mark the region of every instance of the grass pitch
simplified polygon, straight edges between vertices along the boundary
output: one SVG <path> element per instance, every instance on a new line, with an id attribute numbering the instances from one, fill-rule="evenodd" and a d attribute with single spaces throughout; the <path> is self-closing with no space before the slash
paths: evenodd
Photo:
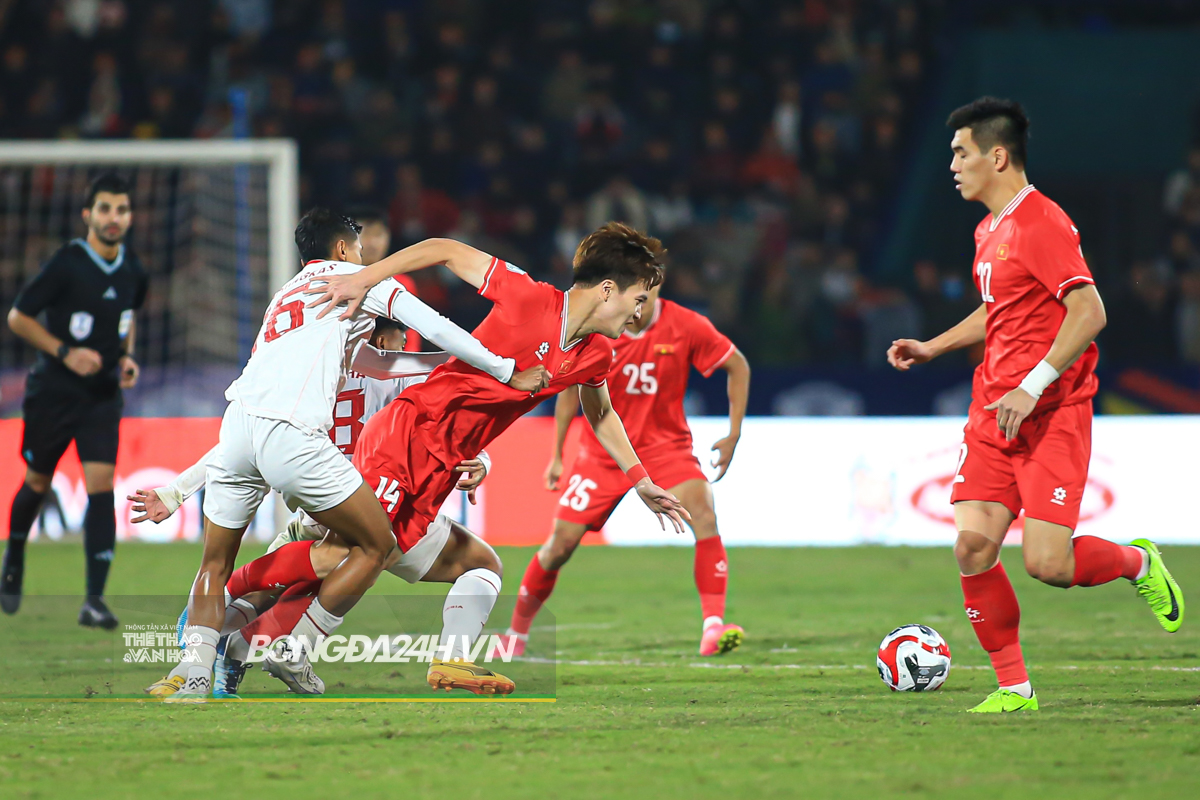
<path id="1" fill-rule="evenodd" d="M 153 702 L 105 702 L 103 659 L 118 635 L 75 627 L 76 598 L 29 597 L 20 615 L 0 620 L 0 797 L 444 797 L 458 799 L 515 797 L 890 797 L 1195 798 L 1200 793 L 1200 548 L 1170 547 L 1164 557 L 1193 603 L 1192 618 L 1176 636 L 1166 635 L 1127 583 L 1063 592 L 1025 578 L 1015 549 L 1005 556 L 1023 605 L 1023 643 L 1043 710 L 1027 716 L 985 717 L 963 714 L 995 685 L 966 619 L 949 549 L 732 549 L 729 621 L 745 625 L 748 640 L 740 650 L 719 660 L 697 658 L 699 610 L 691 578 L 691 548 L 586 548 L 565 569 L 550 604 L 558 631 L 542 631 L 540 651 L 557 650 L 558 666 L 536 674 L 558 701 L 538 704 L 228 703 L 182 709 Z M 945 689 L 929 695 L 892 695 L 875 675 L 874 651 L 885 632 L 907 621 L 935 626 L 953 647 L 954 665 Z M 181 596 L 200 558 L 196 545 L 122 545 L 118 549 L 109 595 Z M 71 594 L 82 586 L 82 548 L 77 544 L 31 544 L 25 589 L 32 595 Z M 318 669 L 327 681 L 346 680 L 397 692 L 395 683 L 419 690 L 423 671 L 415 666 L 372 674 L 377 665 L 331 664 Z M 445 587 L 409 587 L 385 574 L 376 588 L 376 610 L 398 602 L 436 615 Z M 532 550 L 505 550 L 506 595 L 513 595 Z M 353 611 L 344 628 L 374 634 L 388 621 Z M 260 671 L 246 683 L 247 695 L 277 690 Z M 162 619 L 174 618 L 176 599 L 148 600 Z M 489 628 L 505 628 L 512 597 L 495 612 Z M 8 698 L 40 694 L 78 701 Z M 117 610 L 124 623 L 140 612 Z"/>

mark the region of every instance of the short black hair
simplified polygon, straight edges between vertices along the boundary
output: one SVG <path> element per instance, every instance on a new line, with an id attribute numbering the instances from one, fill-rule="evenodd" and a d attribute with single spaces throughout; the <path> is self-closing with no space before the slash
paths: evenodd
<path id="1" fill-rule="evenodd" d="M 94 179 L 89 185 L 83 208 L 90 209 L 94 206 L 96 197 L 99 193 L 124 194 L 131 197 L 130 184 L 124 179 L 113 173 L 105 173 Z"/>
<path id="2" fill-rule="evenodd" d="M 372 337 L 377 334 L 383 334 L 394 331 L 405 332 L 408 330 L 407 326 L 397 321 L 387 317 L 380 316 L 375 318 L 375 324 Z"/>
<path id="3" fill-rule="evenodd" d="M 303 263 L 330 258 L 333 243 L 341 239 L 347 240 L 357 238 L 363 227 L 352 218 L 332 211 L 323 207 L 313 207 L 302 217 L 295 230 L 295 241 Z"/>
<path id="4" fill-rule="evenodd" d="M 357 222 L 364 226 L 368 224 L 379 222 L 385 225 L 389 224 L 388 218 L 382 209 L 372 206 L 358 206 L 348 210 L 348 214 Z"/>
<path id="5" fill-rule="evenodd" d="M 1022 106 L 1016 101 L 988 96 L 984 96 L 953 111 L 947 121 L 947 126 L 953 130 L 968 128 L 972 131 L 972 137 L 981 150 L 989 149 L 998 145 L 1003 146 L 1009 153 L 1014 166 L 1022 170 L 1027 162 L 1027 150 L 1030 122 Z"/>

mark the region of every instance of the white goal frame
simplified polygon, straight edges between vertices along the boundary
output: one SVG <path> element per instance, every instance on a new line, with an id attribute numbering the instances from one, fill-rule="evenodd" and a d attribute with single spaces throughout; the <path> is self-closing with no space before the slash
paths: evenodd
<path id="1" fill-rule="evenodd" d="M 268 220 L 268 254 L 270 291 L 274 292 L 298 272 L 300 266 L 293 239 L 297 221 L 299 192 L 297 143 L 292 139 L 270 138 L 238 140 L 190 140 L 0 141 L 0 166 L 111 165 L 186 166 L 232 166 L 242 164 L 265 164 L 267 168 Z"/>

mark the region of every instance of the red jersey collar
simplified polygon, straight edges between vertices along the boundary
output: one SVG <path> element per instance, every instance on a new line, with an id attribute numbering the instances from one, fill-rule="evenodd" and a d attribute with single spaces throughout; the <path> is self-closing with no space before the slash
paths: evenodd
<path id="1" fill-rule="evenodd" d="M 1035 191 L 1034 185 L 1028 184 L 1014 197 L 1004 209 L 1001 214 L 992 220 L 989 225 L 989 232 L 994 232 L 1004 217 L 1012 213 L 1028 195 Z"/>

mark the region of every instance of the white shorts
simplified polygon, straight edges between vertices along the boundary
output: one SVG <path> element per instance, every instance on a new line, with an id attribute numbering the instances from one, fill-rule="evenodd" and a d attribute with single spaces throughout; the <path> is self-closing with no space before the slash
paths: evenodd
<path id="1" fill-rule="evenodd" d="M 320 512 L 344 502 L 363 484 L 363 478 L 327 436 L 310 435 L 283 421 L 258 417 L 246 413 L 238 403 L 230 402 L 222 420 L 218 447 L 207 468 L 203 513 L 215 524 L 236 530 L 248 524 L 268 491 L 274 489 L 280 492 L 289 508 Z"/>
<path id="2" fill-rule="evenodd" d="M 426 575 L 444 548 L 451 530 L 451 520 L 440 514 L 429 527 L 426 534 L 387 571 L 410 583 L 416 584 Z M 318 541 L 324 539 L 329 530 L 302 512 L 293 517 L 286 530 L 278 534 L 267 549 L 268 554 L 289 543 L 299 541 Z"/>

